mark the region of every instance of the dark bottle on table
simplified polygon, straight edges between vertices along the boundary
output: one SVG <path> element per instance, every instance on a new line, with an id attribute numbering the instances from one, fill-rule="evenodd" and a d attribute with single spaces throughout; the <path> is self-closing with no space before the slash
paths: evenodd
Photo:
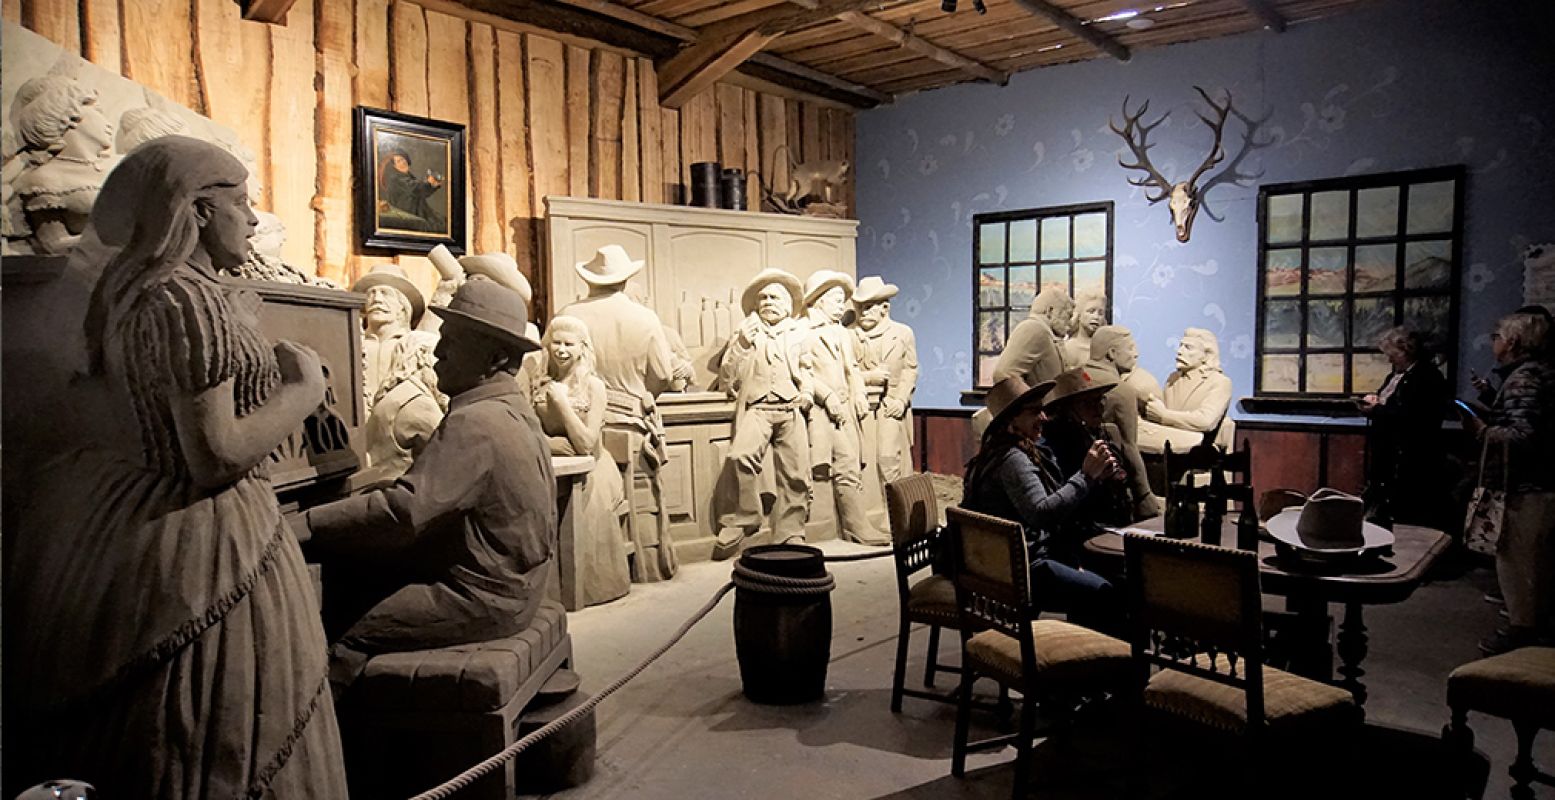
<path id="1" fill-rule="evenodd" d="M 1163 532 L 1168 538 L 1181 539 L 1193 538 L 1198 527 L 1199 517 L 1198 504 L 1192 499 L 1192 489 L 1188 487 L 1178 487 L 1172 494 L 1166 511 Z"/>
<path id="2" fill-rule="evenodd" d="M 1250 498 L 1244 498 L 1236 524 L 1236 549 L 1256 552 L 1258 548 L 1258 542 L 1260 530 L 1260 524 Z"/>
<path id="3" fill-rule="evenodd" d="M 1226 487 L 1223 475 L 1220 469 L 1211 469 L 1210 486 L 1205 500 L 1203 518 L 1201 522 L 1201 539 L 1204 544 L 1220 547 L 1222 540 L 1222 524 L 1226 507 Z"/>

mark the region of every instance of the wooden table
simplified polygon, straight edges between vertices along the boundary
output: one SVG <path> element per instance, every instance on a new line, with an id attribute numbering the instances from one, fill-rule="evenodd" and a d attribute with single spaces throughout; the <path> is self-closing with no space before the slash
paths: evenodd
<path id="1" fill-rule="evenodd" d="M 1339 685 L 1352 691 L 1359 703 L 1365 703 L 1366 690 L 1360 679 L 1365 673 L 1361 665 L 1368 651 L 1368 639 L 1362 613 L 1364 605 L 1398 603 L 1408 598 L 1424 579 L 1433 564 L 1447 549 L 1451 540 L 1439 530 L 1399 524 L 1392 529 L 1396 538 L 1389 554 L 1345 563 L 1342 568 L 1314 566 L 1279 557 L 1272 541 L 1259 541 L 1262 591 L 1287 598 L 1287 608 L 1302 620 L 1303 631 L 1321 631 L 1321 657 L 1314 657 L 1310 651 L 1293 661 L 1294 672 L 1322 680 L 1332 680 L 1332 660 L 1328 653 L 1327 603 L 1342 603 L 1346 610 L 1338 633 L 1336 649 L 1341 660 Z M 1086 563 L 1105 575 L 1122 572 L 1124 538 L 1119 533 L 1107 532 L 1090 539 L 1085 546 Z M 1222 544 L 1229 546 L 1236 542 L 1234 522 L 1229 514 L 1223 525 Z M 1134 528 L 1160 533 L 1165 522 L 1159 517 L 1136 524 Z"/>
<path id="2" fill-rule="evenodd" d="M 558 509 L 558 541 L 555 556 L 557 579 L 550 582 L 549 594 L 560 602 L 567 611 L 576 611 L 583 607 L 581 582 L 579 578 L 580 554 L 576 514 L 582 507 L 582 487 L 585 479 L 594 466 L 595 457 L 586 456 L 552 456 L 552 465 L 555 478 Z"/>

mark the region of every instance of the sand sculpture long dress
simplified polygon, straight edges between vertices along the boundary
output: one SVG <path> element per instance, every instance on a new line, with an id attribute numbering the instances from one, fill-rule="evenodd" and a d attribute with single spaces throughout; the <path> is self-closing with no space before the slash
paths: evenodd
<path id="1" fill-rule="evenodd" d="M 284 521 L 262 462 L 229 485 L 204 490 L 191 480 L 173 418 L 174 394 L 194 395 L 232 380 L 233 412 L 239 419 L 263 406 L 282 380 L 271 345 L 257 329 L 258 297 L 220 285 L 208 267 L 175 267 L 131 292 L 109 313 L 104 340 L 107 389 L 133 406 L 142 449 L 93 446 L 63 452 L 44 466 L 23 515 L 14 553 L 7 553 L 7 676 L 27 687 L 20 709 L 28 735 L 13 737 L 23 752 L 7 752 L 7 766 L 48 778 L 69 777 L 90 781 L 107 798 L 345 798 L 346 792 L 338 732 L 326 677 L 326 653 L 318 607 L 299 546 Z"/>

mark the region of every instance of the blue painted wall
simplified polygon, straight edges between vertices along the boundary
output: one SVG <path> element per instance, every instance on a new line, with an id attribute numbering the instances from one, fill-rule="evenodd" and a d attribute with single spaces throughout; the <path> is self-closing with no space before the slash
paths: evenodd
<path id="1" fill-rule="evenodd" d="M 1094 61 L 1018 74 L 1007 87 L 965 85 L 914 95 L 858 116 L 859 275 L 879 274 L 902 287 L 892 314 L 916 329 L 922 370 L 916 405 L 953 408 L 972 381 L 972 213 L 1109 200 L 1116 202 L 1114 320 L 1135 330 L 1144 366 L 1163 379 L 1171 371 L 1176 338 L 1186 326 L 1208 327 L 1220 336 L 1224 363 L 1239 398 L 1253 391 L 1257 185 L 1464 163 L 1468 168 L 1459 362 L 1484 371 L 1491 365 L 1488 333 L 1497 316 L 1521 304 L 1522 250 L 1529 243 L 1555 240 L 1555 4 L 1550 0 L 1396 0 L 1274 34 L 1266 32 L 1137 52 L 1131 62 Z M 1222 223 L 1199 215 L 1189 244 L 1176 243 L 1164 202 L 1151 207 L 1117 164 L 1123 142 L 1107 128 L 1126 95 L 1151 101 L 1150 118 L 1169 110 L 1171 118 L 1152 134 L 1154 164 L 1174 180 L 1199 164 L 1211 136 L 1193 112 L 1202 108 L 1193 86 L 1230 91 L 1238 110 L 1265 121 L 1260 135 L 1272 142 L 1246 159 L 1243 171 L 1263 174 L 1247 186 L 1221 184 L 1206 199 Z M 1243 133 L 1235 119 L 1227 126 L 1226 144 L 1234 153 Z"/>

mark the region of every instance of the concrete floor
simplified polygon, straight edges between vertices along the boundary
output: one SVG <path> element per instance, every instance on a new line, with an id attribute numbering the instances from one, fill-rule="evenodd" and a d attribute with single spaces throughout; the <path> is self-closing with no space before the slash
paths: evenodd
<path id="1" fill-rule="evenodd" d="M 597 709 L 597 774 L 588 784 L 553 797 L 682 800 L 686 798 L 1009 798 L 1013 749 L 972 755 L 965 780 L 949 776 L 954 707 L 908 698 L 900 715 L 888 710 L 898 613 L 892 561 L 887 559 L 829 565 L 838 582 L 833 596 L 834 632 L 825 701 L 797 707 L 758 706 L 743 698 L 732 638 L 732 592 L 686 639 Z M 1359 794 L 1376 797 L 1443 797 L 1445 758 L 1437 740 L 1448 715 L 1444 700 L 1446 676 L 1454 666 L 1478 657 L 1476 641 L 1492 628 L 1496 610 L 1481 599 L 1490 576 L 1483 570 L 1467 570 L 1424 586 L 1405 604 L 1369 608 L 1368 723 L 1359 748 L 1370 775 Z M 633 586 L 631 594 L 616 603 L 571 614 L 569 622 L 584 690 L 594 692 L 633 666 L 706 602 L 731 574 L 728 563 L 688 564 L 672 582 Z M 1037 746 L 1032 797 L 1105 798 L 1121 796 L 1129 729 L 1105 708 L 1081 720 L 1074 735 Z M 1192 749 L 1154 743 L 1148 776 L 1152 797 L 1196 796 L 1218 782 L 1219 768 Z M 1485 798 L 1506 798 L 1514 741 L 1508 722 L 1475 716 L 1476 750 L 1489 761 Z M 919 630 L 909 651 L 909 687 L 921 682 L 926 635 Z M 1536 744 L 1535 757 L 1544 772 L 1555 770 L 1555 734 L 1545 732 Z M 942 638 L 943 659 L 956 664 L 960 640 L 953 633 Z M 974 735 L 994 733 L 992 714 L 974 714 Z M 863 551 L 856 545 L 828 541 L 821 546 L 829 554 Z M 1292 764 L 1291 774 L 1313 774 L 1312 764 Z M 1555 798 L 1555 790 L 1539 787 L 1539 798 Z M 947 691 L 954 676 L 940 676 L 939 684 Z"/>

